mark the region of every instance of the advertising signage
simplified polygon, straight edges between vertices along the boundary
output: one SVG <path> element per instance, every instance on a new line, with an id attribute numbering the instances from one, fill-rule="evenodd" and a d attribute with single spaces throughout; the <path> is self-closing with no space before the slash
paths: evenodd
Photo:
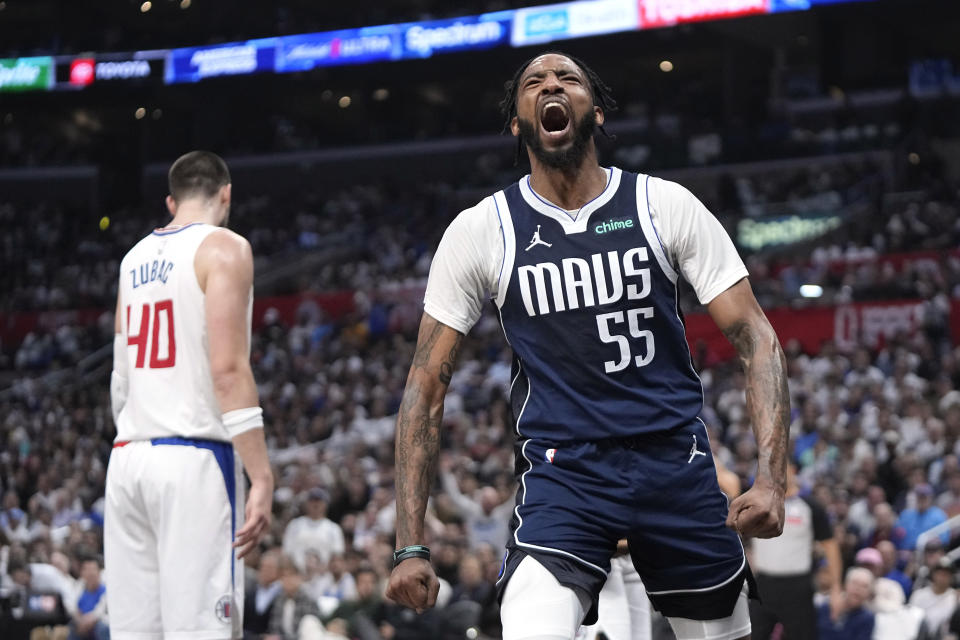
<path id="1" fill-rule="evenodd" d="M 276 38 L 266 38 L 213 46 L 183 48 L 170 51 L 165 72 L 165 81 L 169 83 L 196 82 L 210 77 L 247 74 L 274 70 Z"/>
<path id="2" fill-rule="evenodd" d="M 52 57 L 48 56 L 32 57 L 6 59 L 0 59 L 0 92 L 12 92 L 42 90 L 47 90 L 51 88 L 54 80 L 54 62 Z"/>
<path id="3" fill-rule="evenodd" d="M 89 55 L 78 57 L 56 57 L 56 89 L 81 89 L 89 86 L 110 83 L 139 83 L 162 78 L 167 51 L 142 51 L 126 53 Z"/>
<path id="4" fill-rule="evenodd" d="M 640 0 L 640 28 L 651 28 L 667 26 L 688 22 L 701 21 L 770 13 L 770 0 Z"/>
<path id="5" fill-rule="evenodd" d="M 399 31 L 395 25 L 359 29 L 354 29 L 289 36 L 279 38 L 276 54 L 275 71 L 280 72 L 304 71 L 317 67 L 364 63 L 402 58 L 402 48 Z"/>
<path id="6" fill-rule="evenodd" d="M 634 30 L 638 28 L 638 0 L 590 0 L 586 1 L 531 7 L 514 11 L 511 35 L 511 44 L 516 47 L 543 43 L 558 40 Z"/>
<path id="7" fill-rule="evenodd" d="M 495 13 L 447 20 L 397 25 L 403 29 L 404 58 L 426 58 L 438 53 L 490 48 L 508 44 L 510 40 L 511 21 L 513 16 L 513 11 Z"/>

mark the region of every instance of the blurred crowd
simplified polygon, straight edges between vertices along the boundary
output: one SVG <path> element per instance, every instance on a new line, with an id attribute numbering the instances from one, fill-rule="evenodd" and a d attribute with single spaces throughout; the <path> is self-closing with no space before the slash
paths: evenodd
<path id="1" fill-rule="evenodd" d="M 357 312 L 335 322 L 307 304 L 290 327 L 271 313 L 254 337 L 252 359 L 268 426 L 267 435 L 277 482 L 274 527 L 248 565 L 247 627 L 252 636 L 298 637 L 289 611 L 316 623 L 319 637 L 386 638 L 462 637 L 463 625 L 475 626 L 496 637 L 496 616 L 492 596 L 514 498 L 512 434 L 506 396 L 509 383 L 509 354 L 493 314 L 485 315 L 466 341 L 445 407 L 441 472 L 428 513 L 428 540 L 443 586 L 437 611 L 419 617 L 383 601 L 382 590 L 390 570 L 394 526 L 392 437 L 396 412 L 413 349 L 416 319 L 392 332 L 378 325 L 374 313 Z M 861 347 L 844 353 L 828 342 L 816 353 L 804 353 L 797 344 L 786 344 L 793 412 L 791 429 L 800 487 L 826 508 L 846 566 L 867 565 L 898 576 L 905 596 L 923 609 L 928 628 L 943 638 L 958 599 L 952 590 L 953 570 L 936 572 L 954 542 L 949 532 L 917 546 L 921 531 L 960 512 L 960 350 L 925 332 L 893 338 L 876 351 Z M 87 591 L 102 550 L 102 501 L 105 469 L 113 435 L 105 368 L 52 388 L 24 381 L 0 396 L 0 482 L 3 490 L 0 612 L 22 612 L 24 598 L 15 594 L 56 593 L 63 604 L 63 620 L 76 624 L 86 612 L 78 608 Z M 749 486 L 757 448 L 746 415 L 744 379 L 734 363 L 699 368 L 707 400 L 703 412 L 715 454 Z M 928 588 L 938 596 L 929 607 L 921 594 Z M 112 328 L 106 323 L 95 329 L 106 341 Z"/>
<path id="2" fill-rule="evenodd" d="M 243 197 L 232 208 L 235 228 L 249 238 L 257 258 L 258 294 L 346 291 L 354 297 L 350 312 L 334 316 L 308 300 L 290 317 L 267 307 L 252 338 L 252 361 L 267 425 L 267 439 L 277 484 L 273 528 L 247 563 L 244 623 L 249 637 L 384 640 L 463 637 L 467 627 L 498 638 L 494 588 L 516 491 L 509 406 L 510 355 L 494 313 L 485 314 L 465 342 L 445 405 L 440 473 L 428 511 L 427 537 L 442 584 L 438 608 L 419 617 L 382 599 L 394 546 L 393 425 L 414 348 L 423 283 L 444 222 L 488 191 L 435 181 L 419 185 L 347 184 L 332 192 Z M 765 308 L 907 298 L 924 301 L 924 320 L 914 333 L 891 336 L 879 345 L 826 343 L 806 351 L 796 341 L 785 344 L 793 410 L 791 432 L 799 491 L 823 507 L 846 568 L 857 569 L 846 580 L 848 619 L 869 622 L 879 638 L 944 638 L 960 628 L 952 550 L 960 543 L 951 526 L 932 538 L 922 532 L 960 513 L 960 352 L 949 332 L 950 303 L 960 297 L 960 230 L 957 187 L 941 176 L 908 193 L 870 161 L 730 177 L 707 203 L 730 226 L 782 202 L 785 215 L 833 207 L 852 211 L 846 223 L 822 238 L 786 251 L 748 256 L 752 285 Z M 15 637 L 27 627 L 38 625 L 49 638 L 103 638 L 108 621 L 100 575 L 104 479 L 114 433 L 107 392 L 113 305 L 119 259 L 139 237 L 165 222 L 163 211 L 123 210 L 102 221 L 91 213 L 48 204 L 32 208 L 0 205 L 0 314 L 92 307 L 91 321 L 56 322 L 0 349 L 0 637 Z M 747 419 L 745 383 L 737 365 L 696 354 L 706 400 L 702 414 L 715 455 L 749 487 L 755 468 L 756 445 Z M 820 287 L 818 301 L 797 302 L 803 285 Z M 916 621 L 914 636 L 889 628 Z M 697 304 L 688 291 L 680 304 L 689 313 Z"/>

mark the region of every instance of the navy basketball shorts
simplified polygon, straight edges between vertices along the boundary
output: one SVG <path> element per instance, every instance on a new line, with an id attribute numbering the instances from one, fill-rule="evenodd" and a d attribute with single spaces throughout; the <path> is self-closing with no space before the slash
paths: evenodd
<path id="1" fill-rule="evenodd" d="M 501 598 L 509 577 L 526 554 L 537 558 L 563 585 L 586 592 L 594 602 L 583 623 L 594 623 L 598 596 L 610 569 L 610 560 L 619 539 L 627 538 L 633 563 L 642 579 L 653 606 L 665 616 L 709 620 L 730 616 L 746 578 L 753 584 L 739 535 L 725 526 L 729 502 L 719 488 L 705 426 L 698 420 L 668 433 L 647 434 L 624 440 L 571 443 L 558 445 L 527 439 L 516 443 L 519 487 L 504 564 L 497 584 Z"/>

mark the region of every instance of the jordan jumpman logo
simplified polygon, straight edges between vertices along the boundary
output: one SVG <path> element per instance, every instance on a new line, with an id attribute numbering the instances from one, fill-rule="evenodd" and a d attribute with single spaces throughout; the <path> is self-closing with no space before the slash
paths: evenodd
<path id="1" fill-rule="evenodd" d="M 544 241 L 540 237 L 540 225 L 537 225 L 537 228 L 533 235 L 531 242 L 525 251 L 528 251 L 538 244 L 541 244 L 549 248 L 553 245 Z"/>
<path id="2" fill-rule="evenodd" d="M 706 456 L 706 453 L 697 449 L 697 440 L 696 435 L 693 435 L 693 442 L 692 447 L 690 452 L 690 456 L 688 460 L 689 465 L 697 455 Z"/>

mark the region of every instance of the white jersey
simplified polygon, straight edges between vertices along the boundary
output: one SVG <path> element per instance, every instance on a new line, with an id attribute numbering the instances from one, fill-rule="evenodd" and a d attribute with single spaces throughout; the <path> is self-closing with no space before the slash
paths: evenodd
<path id="1" fill-rule="evenodd" d="M 178 437 L 230 441 L 229 434 L 222 423 L 221 412 L 214 390 L 211 372 L 205 310 L 205 295 L 199 285 L 194 267 L 195 255 L 202 241 L 220 228 L 198 222 L 181 227 L 155 231 L 144 238 L 129 251 L 121 263 L 119 284 L 122 334 L 126 336 L 127 347 L 128 397 L 117 419 L 117 442 L 170 437 Z M 247 320 L 249 330 L 252 305 Z"/>

